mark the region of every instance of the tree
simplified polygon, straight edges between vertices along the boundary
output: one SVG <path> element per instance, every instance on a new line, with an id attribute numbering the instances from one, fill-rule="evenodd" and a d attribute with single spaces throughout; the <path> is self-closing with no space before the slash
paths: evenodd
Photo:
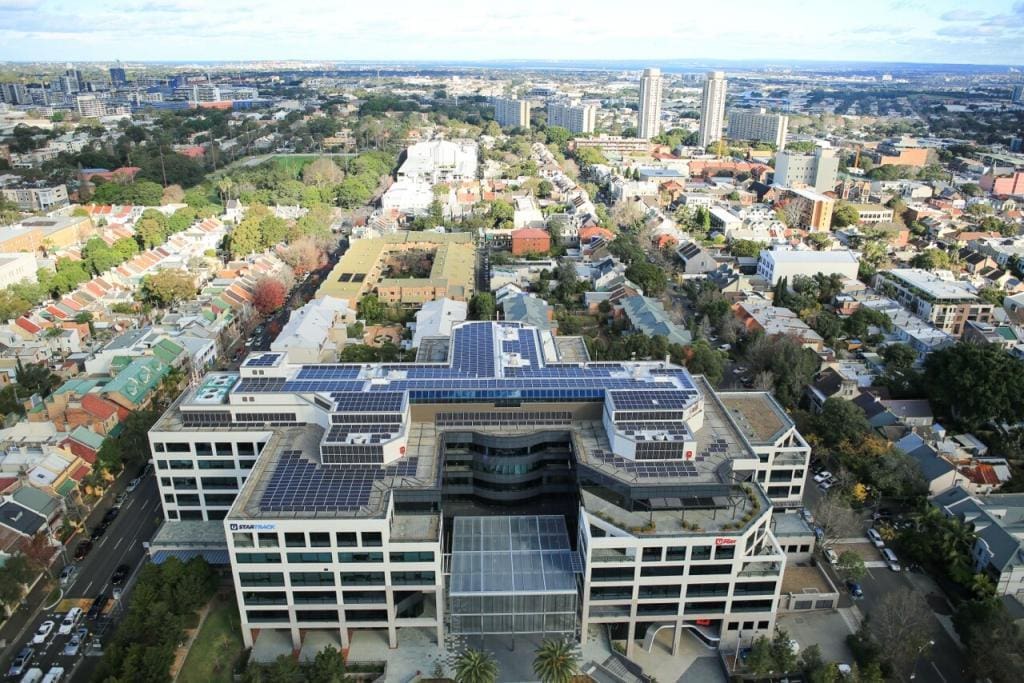
<path id="1" fill-rule="evenodd" d="M 939 249 L 927 249 L 912 258 L 910 263 L 912 267 L 929 270 L 948 269 L 951 264 L 951 258 L 947 253 Z"/>
<path id="2" fill-rule="evenodd" d="M 141 290 L 142 299 L 160 307 L 165 308 L 181 301 L 193 298 L 197 292 L 194 278 L 185 271 L 175 270 L 164 270 L 155 274 L 145 276 Z"/>
<path id="3" fill-rule="evenodd" d="M 272 278 L 263 278 L 256 283 L 254 290 L 253 299 L 254 306 L 260 314 L 266 316 L 273 312 L 281 309 L 284 305 L 287 298 L 287 292 L 283 284 L 279 280 Z"/>
<path id="4" fill-rule="evenodd" d="M 959 421 L 966 429 L 973 429 L 990 420 L 1016 422 L 1024 411 L 1024 394 L 1019 390 L 1024 384 L 1024 365 L 998 346 L 959 343 L 931 353 L 925 360 L 923 383 L 933 406 L 937 406 Z"/>
<path id="5" fill-rule="evenodd" d="M 126 460 L 126 464 L 139 465 L 150 460 L 151 456 L 148 432 L 160 417 L 160 413 L 155 410 L 146 410 L 142 411 L 132 411 L 124 421 L 122 431 L 118 439 L 120 443 L 121 452 Z"/>
<path id="6" fill-rule="evenodd" d="M 324 265 L 326 261 L 326 256 L 323 251 L 312 237 L 302 237 L 292 243 L 281 252 L 281 257 L 292 269 L 296 276 L 300 277 Z"/>
<path id="7" fill-rule="evenodd" d="M 122 464 L 122 450 L 120 444 L 117 439 L 108 437 L 104 439 L 96 456 L 97 462 L 103 471 L 110 474 L 115 475 L 121 470 Z"/>
<path id="8" fill-rule="evenodd" d="M 962 602 L 954 615 L 953 622 L 966 649 L 968 666 L 975 680 L 989 680 L 995 683 L 1015 683 L 1024 679 L 1024 636 L 1001 601 L 990 599 L 976 599 Z"/>
<path id="9" fill-rule="evenodd" d="M 23 364 L 19 358 L 16 363 L 15 374 L 15 381 L 28 395 L 37 394 L 45 398 L 60 382 L 59 376 L 55 375 L 44 364 Z"/>
<path id="10" fill-rule="evenodd" d="M 833 212 L 831 223 L 832 227 L 836 227 L 841 228 L 858 223 L 860 219 L 859 213 L 855 207 L 845 202 L 840 201 Z"/>
<path id="11" fill-rule="evenodd" d="M 322 157 L 316 159 L 305 167 L 302 172 L 302 177 L 305 184 L 321 188 L 336 185 L 342 182 L 344 178 L 344 173 L 330 157 Z"/>
<path id="12" fill-rule="evenodd" d="M 348 680 L 345 675 L 345 661 L 341 652 L 332 646 L 326 646 L 318 652 L 306 672 L 308 680 L 312 683 L 344 683 Z"/>
<path id="13" fill-rule="evenodd" d="M 541 198 L 548 198 L 551 196 L 554 186 L 549 180 L 543 178 L 538 185 L 537 190 L 537 196 Z"/>
<path id="14" fill-rule="evenodd" d="M 455 677 L 456 683 L 493 683 L 497 682 L 498 670 L 496 662 L 491 654 L 480 650 L 466 649 L 458 658 L 455 665 Z"/>
<path id="15" fill-rule="evenodd" d="M 493 320 L 496 312 L 496 307 L 493 295 L 486 292 L 478 292 L 470 299 L 469 309 L 471 318 L 475 320 Z"/>
<path id="16" fill-rule="evenodd" d="M 880 354 L 886 363 L 886 369 L 892 371 L 905 371 L 910 369 L 917 360 L 917 352 L 907 344 L 895 343 L 883 347 Z"/>
<path id="17" fill-rule="evenodd" d="M 853 443 L 862 438 L 869 432 L 871 428 L 863 411 L 851 401 L 837 397 L 830 397 L 824 403 L 820 414 L 815 417 L 813 421 L 816 434 L 820 436 L 824 445 L 833 448 L 845 441 Z"/>
<path id="18" fill-rule="evenodd" d="M 0 568 L 0 605 L 10 605 L 20 600 L 24 593 L 26 586 L 33 576 L 33 571 L 27 558 L 21 554 L 7 556 L 5 564 Z"/>
<path id="19" fill-rule="evenodd" d="M 667 277 L 664 270 L 647 261 L 636 261 L 627 267 L 625 274 L 627 278 L 638 285 L 648 297 L 656 297 L 664 291 L 667 285 Z"/>
<path id="20" fill-rule="evenodd" d="M 248 216 L 230 231 L 228 242 L 231 253 L 235 258 L 263 251 L 264 240 L 260 219 L 254 216 Z"/>
<path id="21" fill-rule="evenodd" d="M 385 316 L 385 308 L 376 295 L 368 295 L 361 298 L 358 302 L 359 313 L 368 324 L 374 324 L 383 320 Z"/>
<path id="22" fill-rule="evenodd" d="M 877 644 L 882 659 L 890 664 L 895 672 L 902 677 L 909 676 L 914 663 L 928 644 L 933 628 L 934 616 L 921 594 L 912 589 L 904 587 L 885 593 L 870 615 L 871 633 Z"/>
<path id="23" fill-rule="evenodd" d="M 355 208 L 365 204 L 373 197 L 373 187 L 368 185 L 365 178 L 356 176 L 348 176 L 337 187 L 337 196 L 339 205 L 345 208 Z"/>
<path id="24" fill-rule="evenodd" d="M 161 200 L 163 204 L 174 204 L 181 203 L 184 199 L 184 192 L 181 186 L 177 184 L 173 184 L 164 188 Z"/>
<path id="25" fill-rule="evenodd" d="M 774 379 L 773 387 L 776 398 L 786 407 L 792 407 L 796 405 L 803 394 L 804 388 L 817 372 L 820 366 L 820 359 L 812 350 L 803 348 L 799 341 L 784 335 L 769 338 L 755 333 L 747 344 L 746 355 L 754 372 L 770 371 Z"/>
<path id="26" fill-rule="evenodd" d="M 711 347 L 707 340 L 701 339 L 690 346 L 690 354 L 686 362 L 686 366 L 691 373 L 704 375 L 713 386 L 721 382 L 727 357 L 725 353 Z"/>
<path id="27" fill-rule="evenodd" d="M 759 257 L 760 253 L 766 246 L 764 243 L 750 240 L 741 240 L 732 241 L 729 246 L 729 250 L 732 255 L 739 257 L 744 257 L 755 258 Z"/>
<path id="28" fill-rule="evenodd" d="M 830 492 L 819 498 L 813 509 L 815 523 L 822 529 L 823 537 L 819 542 L 822 548 L 829 548 L 839 540 L 858 533 L 860 526 L 860 519 L 856 512 L 849 507 L 838 493 Z"/>
<path id="29" fill-rule="evenodd" d="M 863 559 L 860 555 L 853 551 L 844 551 L 838 557 L 838 561 L 836 567 L 837 571 L 848 580 L 853 581 L 857 581 L 865 575 L 867 570 Z"/>
<path id="30" fill-rule="evenodd" d="M 537 649 L 533 665 L 533 669 L 542 683 L 569 683 L 578 672 L 579 663 L 575 649 L 569 641 L 562 639 L 554 640 L 543 640 L 541 646 Z"/>

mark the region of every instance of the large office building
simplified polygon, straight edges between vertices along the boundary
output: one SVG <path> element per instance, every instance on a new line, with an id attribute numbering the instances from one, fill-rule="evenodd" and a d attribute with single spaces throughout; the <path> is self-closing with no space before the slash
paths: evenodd
<path id="1" fill-rule="evenodd" d="M 637 133 L 638 137 L 645 140 L 658 135 L 660 131 L 660 125 L 662 94 L 662 76 L 659 68 L 648 68 L 643 71 L 640 83 L 640 94 Z"/>
<path id="2" fill-rule="evenodd" d="M 593 133 L 596 125 L 597 107 L 593 105 L 573 104 L 552 102 L 547 104 L 547 125 L 562 127 L 573 133 Z"/>
<path id="3" fill-rule="evenodd" d="M 936 328 L 955 337 L 961 337 L 968 322 L 991 323 L 993 319 L 995 306 L 982 300 L 962 282 L 943 279 L 926 270 L 913 268 L 903 268 L 879 272 L 875 277 L 874 286 L 876 290 L 900 303 L 905 309 L 930 323 Z"/>
<path id="4" fill-rule="evenodd" d="M 776 149 L 784 150 L 788 128 L 788 116 L 783 114 L 769 113 L 763 108 L 755 110 L 734 109 L 729 112 L 728 121 L 728 136 L 730 140 L 740 140 L 766 142 L 775 145 Z"/>
<path id="5" fill-rule="evenodd" d="M 810 188 L 820 193 L 835 190 L 839 166 L 839 159 L 834 149 L 819 147 L 811 154 L 805 154 L 780 151 L 776 156 L 774 185 L 791 188 Z"/>
<path id="6" fill-rule="evenodd" d="M 700 147 L 704 148 L 722 138 L 722 132 L 725 119 L 725 110 L 727 83 L 724 72 L 718 71 L 708 72 L 703 87 L 698 138 Z"/>
<path id="7" fill-rule="evenodd" d="M 397 180 L 421 181 L 433 185 L 440 183 L 454 183 L 466 180 L 476 180 L 478 165 L 478 149 L 476 143 L 469 141 L 430 140 L 413 144 L 406 149 L 405 158 L 396 175 Z"/>
<path id="8" fill-rule="evenodd" d="M 405 630 L 429 631 L 442 644 L 445 635 L 586 634 L 590 626 L 606 627 L 632 651 L 660 629 L 672 629 L 674 652 L 685 632 L 711 646 L 734 647 L 739 640 L 773 632 L 786 557 L 773 532 L 773 511 L 799 507 L 810 450 L 784 411 L 765 392 L 716 393 L 704 379 L 666 361 L 589 362 L 582 340 L 507 321 L 459 323 L 417 363 L 290 364 L 283 353 L 251 353 L 237 372 L 213 372 L 179 398 L 149 432 L 167 526 L 198 529 L 222 526 L 236 590 L 244 643 L 285 634 L 297 650 L 312 633 L 347 648 L 355 630 L 374 630 L 393 647 L 402 645 Z"/>
<path id="9" fill-rule="evenodd" d="M 498 124 L 503 127 L 520 128 L 530 128 L 530 102 L 525 100 L 502 98 L 495 98 L 494 102 L 495 112 L 495 119 Z"/>
<path id="10" fill-rule="evenodd" d="M 127 75 L 125 70 L 119 61 L 116 66 L 110 68 L 109 73 L 112 85 L 116 88 L 116 87 L 125 85 L 127 82 Z"/>
<path id="11" fill-rule="evenodd" d="M 856 280 L 859 272 L 859 253 L 848 250 L 818 251 L 800 251 L 788 249 L 778 249 L 774 250 L 761 250 L 756 272 L 773 286 L 781 279 L 788 278 L 790 284 L 798 277 L 813 277 L 818 274 L 830 275 L 839 274 L 848 279 Z"/>

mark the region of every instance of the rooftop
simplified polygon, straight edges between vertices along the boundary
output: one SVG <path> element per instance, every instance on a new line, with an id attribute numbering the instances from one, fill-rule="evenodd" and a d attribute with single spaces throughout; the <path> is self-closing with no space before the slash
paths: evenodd
<path id="1" fill-rule="evenodd" d="M 976 301 L 978 297 L 968 289 L 964 283 L 940 278 L 936 275 L 924 269 L 907 268 L 884 271 L 882 275 L 894 279 L 919 290 L 928 296 L 936 299 L 949 300 Z"/>

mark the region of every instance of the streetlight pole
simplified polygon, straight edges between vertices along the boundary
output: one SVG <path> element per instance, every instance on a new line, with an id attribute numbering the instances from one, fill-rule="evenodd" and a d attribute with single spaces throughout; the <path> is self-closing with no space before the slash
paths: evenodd
<path id="1" fill-rule="evenodd" d="M 915 655 L 914 664 L 909 680 L 914 680 L 916 677 L 916 669 L 922 652 L 928 647 L 934 646 L 935 642 L 934 640 L 930 640 L 920 647 Z"/>

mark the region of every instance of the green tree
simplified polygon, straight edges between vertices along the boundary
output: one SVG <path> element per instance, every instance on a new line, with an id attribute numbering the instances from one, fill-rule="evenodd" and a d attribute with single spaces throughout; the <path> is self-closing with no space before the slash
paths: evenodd
<path id="1" fill-rule="evenodd" d="M 117 439 L 110 437 L 106 437 L 103 442 L 96 456 L 97 462 L 105 472 L 116 475 L 121 470 L 122 464 L 122 449 Z"/>
<path id="2" fill-rule="evenodd" d="M 729 250 L 732 255 L 739 257 L 746 257 L 755 258 L 759 257 L 760 253 L 766 246 L 765 243 L 748 240 L 734 240 L 729 246 Z"/>
<path id="3" fill-rule="evenodd" d="M 163 308 L 168 307 L 181 301 L 193 298 L 197 292 L 194 278 L 185 271 L 164 270 L 155 274 L 147 275 L 143 280 L 141 291 L 143 300 Z"/>
<path id="4" fill-rule="evenodd" d="M 261 227 L 261 220 L 256 217 L 247 217 L 233 228 L 228 237 L 230 251 L 233 256 L 239 257 L 263 251 L 264 238 Z"/>
<path id="5" fill-rule="evenodd" d="M 917 360 L 918 355 L 916 351 L 907 344 L 897 343 L 884 346 L 879 353 L 886 362 L 886 369 L 896 371 L 903 372 L 909 370 Z"/>
<path id="6" fill-rule="evenodd" d="M 579 671 L 579 661 L 573 645 L 565 639 L 549 639 L 543 641 L 536 653 L 533 665 L 534 671 L 542 683 L 569 683 Z"/>
<path id="7" fill-rule="evenodd" d="M 830 397 L 824 403 L 820 414 L 812 420 L 815 432 L 821 439 L 823 444 L 829 448 L 833 448 L 844 442 L 853 443 L 863 438 L 871 429 L 863 411 L 853 402 L 837 397 Z"/>
<path id="8" fill-rule="evenodd" d="M 19 553 L 7 557 L 5 563 L 0 569 L 0 605 L 10 605 L 20 600 L 29 581 L 33 578 L 34 574 L 30 563 L 26 557 Z"/>
<path id="9" fill-rule="evenodd" d="M 362 318 L 369 324 L 375 324 L 384 320 L 386 311 L 384 305 L 381 303 L 376 295 L 368 295 L 361 298 L 358 303 L 359 312 Z"/>
<path id="10" fill-rule="evenodd" d="M 543 178 L 538 185 L 537 192 L 537 196 L 541 198 L 548 198 L 551 196 L 554 186 L 549 180 Z"/>
<path id="11" fill-rule="evenodd" d="M 911 260 L 911 266 L 928 270 L 947 269 L 951 266 L 951 259 L 949 254 L 939 249 L 926 249 L 926 250 L 914 256 Z"/>
<path id="12" fill-rule="evenodd" d="M 496 662 L 491 654 L 481 650 L 467 649 L 458 657 L 455 666 L 455 677 L 456 683 L 493 683 L 497 682 L 498 670 Z"/>
<path id="13" fill-rule="evenodd" d="M 838 557 L 838 561 L 836 567 L 837 571 L 846 579 L 852 581 L 857 581 L 865 575 L 867 571 L 863 558 L 857 553 L 853 551 L 844 551 Z"/>
<path id="14" fill-rule="evenodd" d="M 338 202 L 341 207 L 350 209 L 364 205 L 373 197 L 373 187 L 368 185 L 365 178 L 357 176 L 350 176 L 345 178 L 337 187 L 337 196 Z"/>
<path id="15" fill-rule="evenodd" d="M 469 305 L 469 310 L 471 318 L 475 320 L 493 320 L 496 312 L 496 306 L 493 295 L 486 292 L 477 292 L 471 299 Z"/>
<path id="16" fill-rule="evenodd" d="M 636 261 L 627 267 L 625 274 L 627 278 L 639 286 L 647 296 L 656 297 L 664 291 L 667 285 L 667 277 L 664 270 L 647 261 Z"/>
<path id="17" fill-rule="evenodd" d="M 689 356 L 686 362 L 686 366 L 691 373 L 704 375 L 713 386 L 721 382 L 727 357 L 724 353 L 715 349 L 704 339 L 698 339 L 690 348 Z"/>
<path id="18" fill-rule="evenodd" d="M 306 672 L 308 679 L 311 683 L 344 683 L 348 680 L 345 675 L 345 661 L 341 652 L 337 648 L 326 646 L 318 652 Z"/>
<path id="19" fill-rule="evenodd" d="M 38 394 L 45 399 L 60 382 L 59 376 L 55 375 L 44 364 L 24 364 L 19 358 L 16 363 L 15 382 L 24 390 L 25 395 Z"/>
<path id="20" fill-rule="evenodd" d="M 1015 422 L 1024 411 L 1024 394 L 1019 390 L 1024 384 L 1024 364 L 998 346 L 959 343 L 929 354 L 924 363 L 924 383 L 927 394 L 932 402 L 957 420 L 967 429 L 974 429 L 990 420 Z"/>
<path id="21" fill-rule="evenodd" d="M 859 213 L 855 207 L 841 200 L 833 211 L 831 223 L 832 227 L 836 227 L 841 228 L 858 223 L 860 219 Z"/>
<path id="22" fill-rule="evenodd" d="M 140 411 L 132 411 L 124 421 L 122 430 L 118 439 L 122 455 L 127 453 L 126 461 L 133 465 L 140 465 L 151 459 L 150 444 L 148 437 L 149 430 L 156 422 L 161 414 L 155 410 L 142 410 Z"/>

